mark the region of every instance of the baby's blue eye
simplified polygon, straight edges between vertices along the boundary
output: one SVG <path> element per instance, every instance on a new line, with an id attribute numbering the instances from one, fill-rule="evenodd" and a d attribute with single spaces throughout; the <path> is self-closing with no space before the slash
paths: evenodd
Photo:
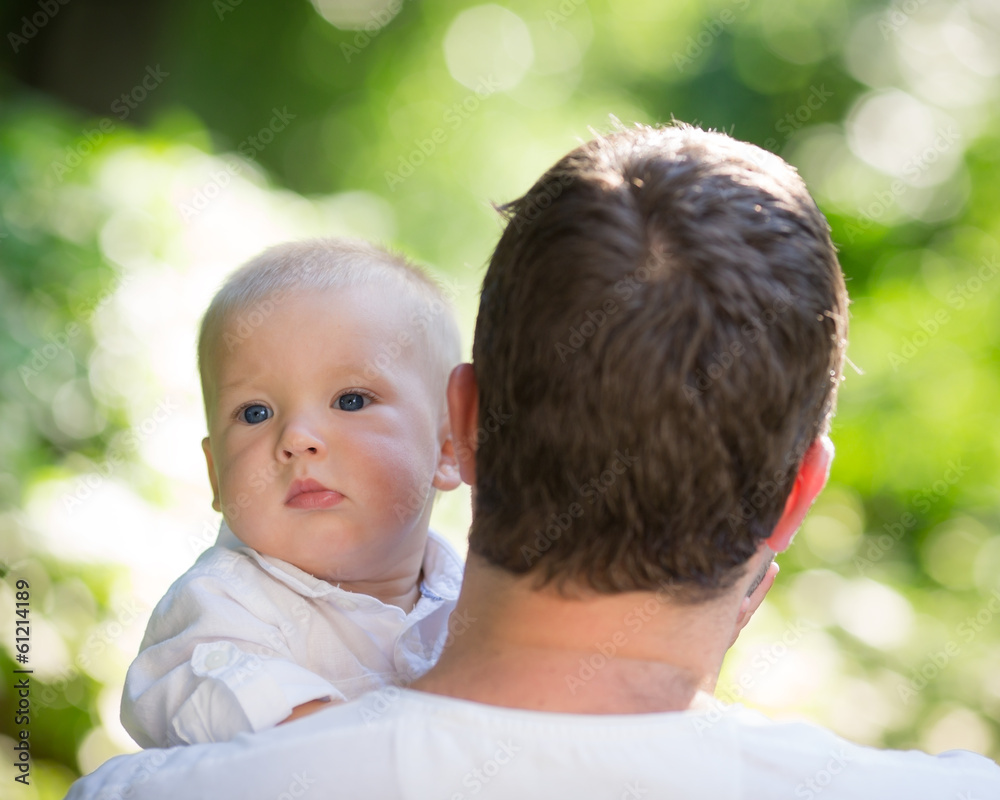
<path id="1" fill-rule="evenodd" d="M 351 411 L 355 411 L 360 410 L 364 407 L 366 398 L 362 395 L 357 393 L 347 393 L 340 397 L 338 402 L 340 410 Z"/>
<path id="2" fill-rule="evenodd" d="M 240 417 L 246 422 L 250 424 L 257 424 L 266 420 L 272 416 L 271 410 L 266 406 L 258 404 L 254 404 L 246 407 L 241 412 Z"/>

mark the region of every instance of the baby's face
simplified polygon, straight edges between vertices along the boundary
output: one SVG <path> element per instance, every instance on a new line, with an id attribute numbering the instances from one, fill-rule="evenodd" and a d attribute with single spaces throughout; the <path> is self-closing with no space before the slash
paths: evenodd
<path id="1" fill-rule="evenodd" d="M 393 579 L 399 569 L 420 569 L 434 488 L 451 489 L 459 483 L 448 440 L 443 381 L 427 352 L 426 338 L 410 324 L 415 306 L 375 287 L 301 292 L 284 294 L 261 323 L 259 314 L 238 314 L 228 320 L 212 354 L 210 386 L 206 386 L 210 436 L 204 442 L 216 505 L 241 541 L 263 553 L 280 558 L 316 576 L 346 586 Z"/>

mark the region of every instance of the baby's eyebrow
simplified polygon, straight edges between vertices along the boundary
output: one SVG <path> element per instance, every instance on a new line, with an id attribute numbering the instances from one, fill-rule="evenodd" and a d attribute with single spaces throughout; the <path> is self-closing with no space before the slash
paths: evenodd
<path id="1" fill-rule="evenodd" d="M 329 369 L 326 376 L 332 384 L 337 384 L 340 389 L 367 387 L 374 390 L 383 384 L 386 373 L 391 371 L 391 359 L 388 365 L 381 366 L 370 361 L 364 362 L 347 362 L 339 364 Z M 224 383 L 217 384 L 213 390 L 217 400 L 235 392 L 251 389 L 275 379 L 264 373 L 236 377 Z"/>
<path id="2" fill-rule="evenodd" d="M 220 395 L 225 392 L 232 391 L 243 388 L 248 385 L 252 385 L 258 381 L 258 376 L 252 377 L 243 377 L 232 380 L 217 386 L 217 391 Z"/>

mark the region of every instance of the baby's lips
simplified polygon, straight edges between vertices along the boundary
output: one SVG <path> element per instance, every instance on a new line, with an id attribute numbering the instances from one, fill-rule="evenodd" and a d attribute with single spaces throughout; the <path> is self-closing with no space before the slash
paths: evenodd
<path id="1" fill-rule="evenodd" d="M 294 480 L 290 486 L 284 502 L 288 503 L 297 496 L 305 493 L 332 492 L 329 488 L 310 478 Z"/>
<path id="2" fill-rule="evenodd" d="M 286 496 L 285 505 L 292 508 L 311 510 L 332 508 L 343 500 L 343 495 L 336 491 L 329 489 L 313 479 L 298 479 L 292 483 Z"/>

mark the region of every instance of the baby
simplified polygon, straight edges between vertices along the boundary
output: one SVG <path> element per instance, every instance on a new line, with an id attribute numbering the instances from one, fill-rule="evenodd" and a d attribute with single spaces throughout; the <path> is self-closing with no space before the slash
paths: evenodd
<path id="1" fill-rule="evenodd" d="M 379 686 L 409 682 L 430 669 L 443 647 L 462 576 L 462 560 L 428 527 L 435 490 L 452 490 L 460 483 L 444 398 L 449 372 L 460 359 L 458 329 L 438 286 L 402 258 L 361 242 L 321 239 L 272 247 L 233 273 L 215 297 L 202 320 L 198 357 L 209 435 L 202 443 L 214 496 L 213 507 L 224 515 L 220 537 L 170 589 L 154 610 L 137 658 L 128 671 L 122 703 L 122 723 L 142 747 L 227 740 L 244 731 L 258 731 L 311 711 L 326 701 L 350 699 Z"/>

